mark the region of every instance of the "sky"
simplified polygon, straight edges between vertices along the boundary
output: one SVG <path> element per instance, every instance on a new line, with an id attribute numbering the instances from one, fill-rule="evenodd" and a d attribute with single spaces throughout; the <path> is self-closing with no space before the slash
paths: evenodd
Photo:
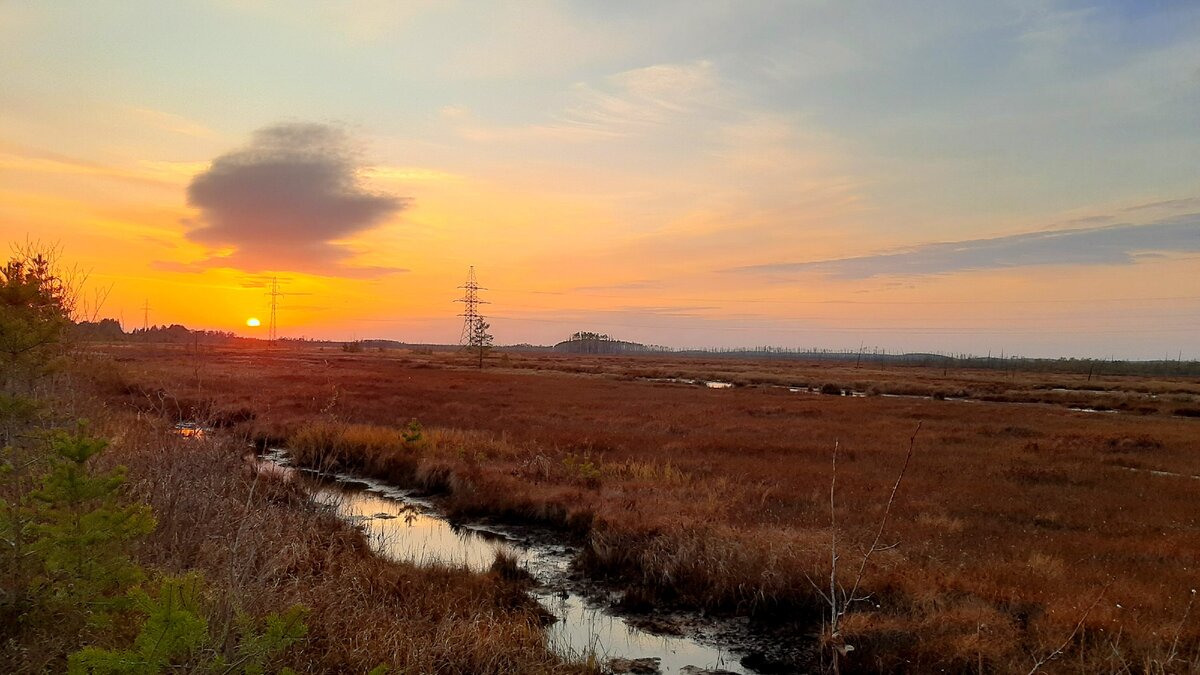
<path id="1" fill-rule="evenodd" d="M 461 332 L 460 286 L 474 265 L 497 344 L 552 344 L 581 329 L 673 347 L 773 346 L 1121 358 L 1200 358 L 1200 3 L 1192 1 L 878 0 L 591 2 L 257 2 L 0 2 L 0 240 L 58 245 L 62 259 L 89 271 L 90 298 L 108 292 L 100 313 L 135 329 L 148 321 L 264 336 L 271 279 L 280 282 L 279 333 L 291 337 L 457 343 Z"/>

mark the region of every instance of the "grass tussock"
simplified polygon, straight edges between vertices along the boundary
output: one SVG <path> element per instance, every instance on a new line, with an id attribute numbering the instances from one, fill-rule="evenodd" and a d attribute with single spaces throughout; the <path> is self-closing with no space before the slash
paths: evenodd
<path id="1" fill-rule="evenodd" d="M 491 516 L 514 522 L 534 524 L 583 533 L 591 526 L 592 512 L 571 505 L 580 503 L 575 489 L 562 489 L 556 496 L 536 499 L 498 484 L 480 467 L 483 462 L 520 456 L 521 451 L 502 438 L 492 438 L 485 434 L 448 429 L 424 430 L 414 423 L 402 430 L 376 425 L 318 422 L 303 426 L 288 439 L 287 446 L 292 458 L 299 465 L 325 471 L 351 471 L 445 496 L 448 513 L 457 518 Z M 538 472 L 543 465 L 552 467 L 545 472 L 545 478 L 571 476 L 570 481 L 583 486 L 594 486 L 602 473 L 589 459 L 568 453 L 555 462 L 538 456 L 526 464 Z"/>
<path id="2" fill-rule="evenodd" d="M 288 439 L 288 447 L 293 459 L 299 464 L 327 471 L 355 471 L 402 484 L 410 483 L 414 478 L 422 450 L 426 445 L 422 430 L 414 423 L 403 429 L 363 424 L 347 424 L 331 422 L 316 422 L 302 427 Z"/>
<path id="3" fill-rule="evenodd" d="M 820 599 L 808 585 L 798 585 L 792 575 L 794 570 L 819 570 L 823 556 L 828 555 L 828 534 L 820 531 L 799 531 L 789 528 L 760 529 L 749 532 L 721 526 L 696 524 L 661 530 L 633 532 L 617 527 L 601 526 L 593 530 L 581 561 L 584 568 L 597 575 L 627 581 L 636 580 L 659 602 L 668 601 L 713 610 L 760 616 L 786 610 L 792 620 L 812 621 L 819 618 L 821 610 Z"/>

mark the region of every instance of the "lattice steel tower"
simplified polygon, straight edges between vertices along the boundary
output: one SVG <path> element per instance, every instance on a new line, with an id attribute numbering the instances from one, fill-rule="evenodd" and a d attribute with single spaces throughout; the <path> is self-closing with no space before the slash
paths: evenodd
<path id="1" fill-rule="evenodd" d="M 479 291 L 488 289 L 479 286 L 477 282 L 474 267 L 470 266 L 466 282 L 458 288 L 464 289 L 464 297 L 455 300 L 464 304 L 464 310 L 459 316 L 465 317 L 459 345 L 472 345 L 474 330 L 483 317 L 479 312 L 479 305 L 490 303 L 479 299 Z"/>
<path id="2" fill-rule="evenodd" d="M 271 298 L 269 325 L 269 345 L 273 347 L 277 339 L 277 309 L 278 299 L 285 295 L 279 291 L 278 277 L 272 277 L 270 291 L 266 294 Z"/>

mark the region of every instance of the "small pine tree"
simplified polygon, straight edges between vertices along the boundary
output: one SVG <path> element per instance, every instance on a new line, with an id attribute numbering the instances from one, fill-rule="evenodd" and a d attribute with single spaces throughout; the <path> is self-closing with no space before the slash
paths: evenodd
<path id="1" fill-rule="evenodd" d="M 251 617 L 244 615 L 240 619 L 241 634 L 237 650 L 237 658 L 234 665 L 240 667 L 242 672 L 248 675 L 264 675 L 270 661 L 276 658 L 307 635 L 307 625 L 305 621 L 308 615 L 308 609 L 300 605 L 294 605 L 281 614 L 273 613 L 260 622 Z"/>
<path id="2" fill-rule="evenodd" d="M 108 649 L 90 646 L 72 654 L 68 661 L 70 675 L 155 675 L 165 672 L 204 672 L 251 675 L 264 675 L 272 661 L 307 635 L 306 608 L 296 605 L 281 614 L 269 614 L 263 621 L 242 613 L 238 618 L 239 637 L 232 659 L 218 654 L 206 619 L 202 577 L 196 572 L 182 576 L 168 576 L 160 579 L 155 597 L 136 587 L 130 594 L 134 609 L 146 615 L 131 649 Z"/>
<path id="3" fill-rule="evenodd" d="M 482 368 L 485 355 L 491 349 L 493 342 L 493 336 L 489 333 L 490 325 L 484 321 L 483 317 L 478 317 L 472 326 L 470 337 L 469 346 L 478 353 L 478 368 Z"/>
<path id="4" fill-rule="evenodd" d="M 37 538 L 36 519 L 29 506 L 29 495 L 41 482 L 47 462 L 48 447 L 34 428 L 54 416 L 47 402 L 47 383 L 64 358 L 74 305 L 75 292 L 56 269 L 54 249 L 40 250 L 27 243 L 6 263 L 0 265 L 0 641 L 20 632 L 35 604 L 32 587 L 45 569 L 32 543 Z"/>
<path id="5" fill-rule="evenodd" d="M 86 647 L 70 656 L 68 671 L 71 675 L 156 675 L 172 664 L 185 662 L 208 641 L 208 625 L 202 614 L 201 581 L 199 574 L 191 574 L 179 577 L 166 577 L 160 582 L 156 598 L 139 589 L 135 589 L 129 593 L 134 609 L 147 614 L 131 650 L 109 650 L 96 647 Z"/>
<path id="6" fill-rule="evenodd" d="M 62 352 L 65 338 L 70 327 L 73 302 L 71 290 L 56 271 L 49 255 L 42 253 L 31 253 L 17 256 L 0 269 L 0 391 L 7 395 L 29 392 L 34 382 L 45 374 Z"/>
<path id="7" fill-rule="evenodd" d="M 30 494 L 35 540 L 31 548 L 42 562 L 43 569 L 35 590 L 48 594 L 51 600 L 76 609 L 92 622 L 103 621 L 110 612 L 126 604 L 125 591 L 141 578 L 140 568 L 128 558 L 131 542 L 154 530 L 155 522 L 146 504 L 120 505 L 119 492 L 124 480 L 124 468 L 108 473 L 92 475 L 86 465 L 88 460 L 104 450 L 108 442 L 82 434 L 59 433 L 52 438 L 53 463 L 40 488 Z"/>

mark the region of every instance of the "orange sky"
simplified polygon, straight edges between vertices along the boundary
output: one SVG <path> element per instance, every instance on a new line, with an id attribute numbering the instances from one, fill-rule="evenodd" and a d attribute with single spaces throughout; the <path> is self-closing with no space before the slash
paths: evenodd
<path id="1" fill-rule="evenodd" d="M 1082 15 L 1050 3 L 1044 12 L 1005 14 L 1003 2 L 940 12 L 936 21 L 915 22 L 903 41 L 882 30 L 887 19 L 833 9 L 746 10 L 734 17 L 723 3 L 689 3 L 684 19 L 660 9 L 620 12 L 603 7 L 533 2 L 522 9 L 416 5 L 400 10 L 370 3 L 339 17 L 291 12 L 272 3 L 106 6 L 67 11 L 41 6 L 0 6 L 0 122 L 0 238 L 59 243 L 65 260 L 90 270 L 92 286 L 112 289 L 102 313 L 139 328 L 145 301 L 152 321 L 257 335 L 245 319 L 267 316 L 266 279 L 281 278 L 280 334 L 335 339 L 385 337 L 417 342 L 457 342 L 456 298 L 469 264 L 477 269 L 497 343 L 552 343 L 579 329 L 672 346 L 764 345 L 1155 358 L 1200 358 L 1194 335 L 1200 328 L 1200 178 L 1194 122 L 1197 13 L 1186 8 L 1143 13 L 1103 2 Z M 1101 56 L 1088 50 L 1102 37 L 1112 48 Z"/>

